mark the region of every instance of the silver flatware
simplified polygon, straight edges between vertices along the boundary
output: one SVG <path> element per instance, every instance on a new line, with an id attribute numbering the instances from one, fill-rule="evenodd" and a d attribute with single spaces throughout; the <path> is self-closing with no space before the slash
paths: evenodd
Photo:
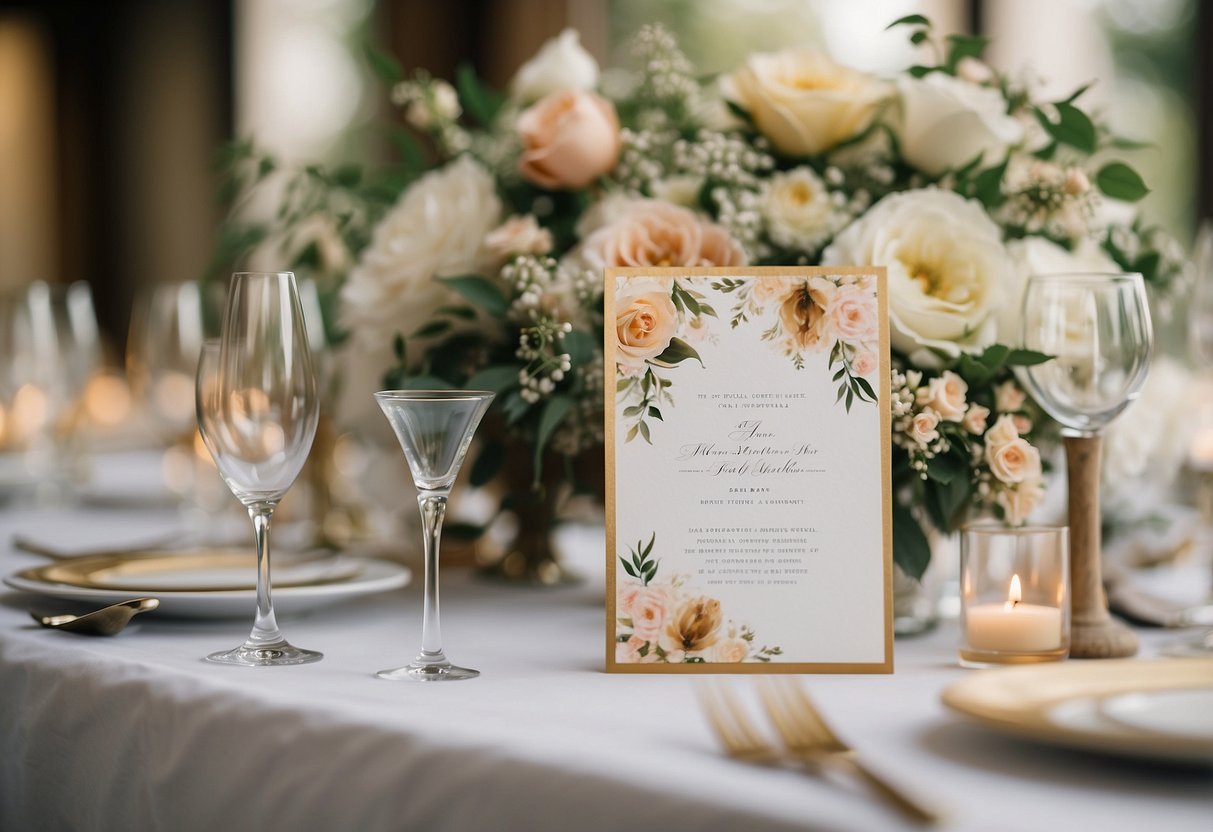
<path id="1" fill-rule="evenodd" d="M 145 597 L 122 602 L 80 615 L 69 614 L 44 616 L 31 612 L 31 616 L 41 625 L 45 627 L 92 635 L 112 636 L 124 629 L 135 614 L 156 610 L 161 605 L 157 598 Z"/>

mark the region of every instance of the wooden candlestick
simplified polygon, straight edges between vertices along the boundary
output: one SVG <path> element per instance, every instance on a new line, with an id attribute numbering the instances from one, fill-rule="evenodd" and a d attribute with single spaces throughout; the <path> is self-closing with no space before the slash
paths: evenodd
<path id="1" fill-rule="evenodd" d="M 1138 651 L 1138 639 L 1130 629 L 1110 616 L 1102 581 L 1101 558 L 1100 475 L 1102 438 L 1098 436 L 1086 437 L 1068 437 L 1064 439 L 1068 469 L 1072 619 L 1070 656 L 1077 658 L 1114 658 L 1132 656 Z"/>

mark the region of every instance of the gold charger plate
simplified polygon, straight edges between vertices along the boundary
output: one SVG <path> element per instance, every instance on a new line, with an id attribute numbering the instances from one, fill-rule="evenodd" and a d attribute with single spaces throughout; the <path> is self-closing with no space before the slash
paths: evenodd
<path id="1" fill-rule="evenodd" d="M 250 589 L 255 587 L 256 562 L 254 553 L 245 548 L 208 548 L 187 550 L 153 550 L 85 556 L 20 571 L 16 576 L 26 580 L 48 582 L 89 589 L 131 591 L 145 594 L 176 591 L 217 592 Z M 363 569 L 362 561 L 339 557 L 286 556 L 279 555 L 272 559 L 272 580 L 275 588 L 313 586 L 349 580 L 357 576 Z"/>
<path id="2" fill-rule="evenodd" d="M 1213 688 L 1213 659 L 1191 659 L 1070 661 L 1061 663 L 1021 666 L 975 672 L 946 688 L 941 697 L 946 706 L 1002 733 L 1045 743 L 1104 753 L 1148 759 L 1213 765 L 1213 743 L 1206 738 L 1150 731 L 1119 723 L 1106 717 L 1100 705 L 1110 697 L 1132 693 Z"/>

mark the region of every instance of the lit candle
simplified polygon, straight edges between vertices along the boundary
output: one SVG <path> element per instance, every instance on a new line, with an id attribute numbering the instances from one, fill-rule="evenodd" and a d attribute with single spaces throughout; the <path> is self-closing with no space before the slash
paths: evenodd
<path id="1" fill-rule="evenodd" d="M 1057 650 L 1062 644 L 1060 608 L 1023 603 L 1020 580 L 1017 574 L 1012 577 L 1007 600 L 1004 604 L 987 604 L 968 607 L 965 623 L 968 645 L 973 649 L 1007 653 L 1033 653 Z"/>

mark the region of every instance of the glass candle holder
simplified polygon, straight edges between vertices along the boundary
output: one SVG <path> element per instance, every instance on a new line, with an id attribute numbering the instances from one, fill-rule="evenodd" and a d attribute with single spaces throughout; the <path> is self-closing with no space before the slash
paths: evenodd
<path id="1" fill-rule="evenodd" d="M 1021 664 L 1062 660 L 1069 655 L 1070 643 L 1069 527 L 1028 526 L 1015 528 L 983 523 L 961 529 L 961 634 L 959 657 L 961 666 L 980 667 L 1001 664 Z"/>

